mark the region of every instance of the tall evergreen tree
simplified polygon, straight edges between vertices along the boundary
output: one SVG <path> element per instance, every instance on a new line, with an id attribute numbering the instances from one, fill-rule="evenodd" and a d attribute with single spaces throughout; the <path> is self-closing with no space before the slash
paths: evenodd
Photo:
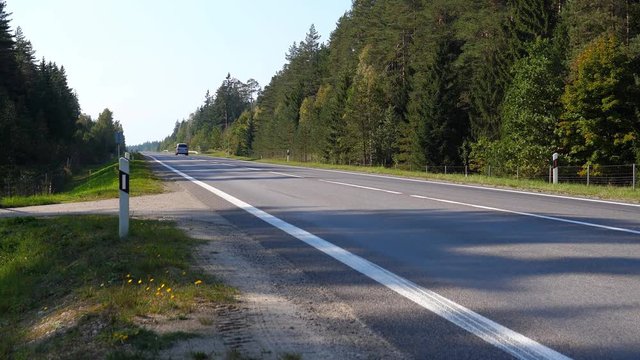
<path id="1" fill-rule="evenodd" d="M 459 106 L 460 88 L 453 64 L 460 51 L 459 45 L 446 34 L 438 42 L 432 64 L 424 74 L 418 74 L 414 77 L 416 84 L 412 95 L 409 118 L 415 133 L 414 146 L 413 164 L 421 167 L 425 165 L 456 164 L 460 162 L 459 149 L 466 134 L 467 122 L 465 114 Z"/>
<path id="2" fill-rule="evenodd" d="M 4 1 L 0 1 L 0 91 L 4 91 L 6 96 L 13 94 L 15 94 L 19 86 L 17 75 L 18 75 L 18 68 L 16 59 L 15 42 L 9 23 L 10 22 L 9 18 L 10 14 L 6 12 L 6 4 Z"/>
<path id="3" fill-rule="evenodd" d="M 556 4 L 557 0 L 508 0 L 509 10 L 510 15 L 508 28 L 510 32 L 510 37 L 512 46 L 512 50 L 516 58 L 520 58 L 526 55 L 527 44 L 533 41 L 537 38 L 547 38 L 552 35 L 554 26 L 556 21 Z"/>

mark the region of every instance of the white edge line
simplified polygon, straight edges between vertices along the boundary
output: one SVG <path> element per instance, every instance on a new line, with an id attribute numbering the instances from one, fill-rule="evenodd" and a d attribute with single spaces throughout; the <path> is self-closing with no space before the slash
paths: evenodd
<path id="1" fill-rule="evenodd" d="M 322 179 L 318 179 L 318 181 L 339 185 L 370 190 L 382 192 L 399 195 L 403 194 L 400 192 L 382 189 L 378 188 L 370 187 L 359 185 L 348 183 L 339 182 L 326 180 Z"/>
<path id="2" fill-rule="evenodd" d="M 275 165 L 267 163 L 260 163 L 262 164 L 274 166 L 281 166 L 300 169 L 314 170 L 321 171 L 354 175 L 389 179 L 432 184 L 447 186 L 460 187 L 493 191 L 531 195 L 535 196 L 556 198 L 598 203 L 634 207 L 640 207 L 640 204 L 628 203 L 604 200 L 568 196 L 533 192 L 529 191 L 505 189 L 484 186 L 463 184 L 459 184 L 447 182 L 428 180 L 414 179 L 396 176 L 372 174 L 355 172 L 340 170 L 316 168 L 312 168 L 280 164 Z M 250 161 L 240 160 L 235 160 L 235 161 L 251 163 Z"/>
<path id="3" fill-rule="evenodd" d="M 640 235 L 640 231 L 629 229 L 598 224 L 556 217 L 523 212 L 516 211 L 492 207 L 485 206 L 466 203 L 443 199 L 429 197 L 418 195 L 410 195 L 410 197 L 457 205 L 459 205 L 476 208 L 480 209 L 514 214 L 555 221 L 591 227 Z"/>
<path id="4" fill-rule="evenodd" d="M 571 359 L 564 355 L 476 313 L 430 290 L 423 288 L 412 282 L 306 231 L 286 222 L 216 188 L 194 178 L 150 156 L 154 160 L 170 170 L 262 220 L 313 247 L 410 300 L 460 327 L 468 331 L 519 359 L 542 359 L 565 360 Z"/>

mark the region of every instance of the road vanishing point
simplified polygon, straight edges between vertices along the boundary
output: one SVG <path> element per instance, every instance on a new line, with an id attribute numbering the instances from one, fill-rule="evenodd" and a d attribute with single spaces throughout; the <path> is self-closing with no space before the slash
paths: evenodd
<path id="1" fill-rule="evenodd" d="M 158 153 L 145 153 L 165 172 L 214 210 L 304 271 L 315 284 L 331 290 L 370 328 L 411 357 L 419 359 L 640 359 L 640 205 L 623 203 L 350 172 L 274 165 L 200 156 L 179 157 Z"/>

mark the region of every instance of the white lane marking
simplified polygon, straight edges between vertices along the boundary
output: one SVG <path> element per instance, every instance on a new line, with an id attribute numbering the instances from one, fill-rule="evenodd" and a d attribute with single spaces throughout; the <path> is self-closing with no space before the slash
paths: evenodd
<path id="1" fill-rule="evenodd" d="M 269 171 L 270 173 L 278 175 L 290 177 L 297 178 L 302 178 L 302 176 L 295 175 L 286 173 L 277 172 L 273 171 Z"/>
<path id="2" fill-rule="evenodd" d="M 205 168 L 203 169 L 190 169 L 187 171 L 194 172 L 210 172 L 214 169 L 210 168 Z"/>
<path id="3" fill-rule="evenodd" d="M 470 207 L 486 210 L 508 213 L 537 218 L 561 222 L 592 227 L 640 235 L 640 231 L 624 228 L 610 226 L 562 218 L 531 213 L 510 210 L 492 207 L 466 203 L 443 199 L 429 197 L 418 195 L 409 195 L 414 198 L 423 199 L 439 202 Z"/>
<path id="4" fill-rule="evenodd" d="M 216 188 L 194 178 L 150 156 L 154 160 L 177 174 L 207 190 L 273 226 L 302 241 L 397 293 L 458 326 L 466 330 L 519 359 L 532 360 L 536 359 L 569 360 L 566 356 L 474 312 L 432 291 L 422 287 L 379 266 L 363 258 L 353 254 L 317 236 L 286 222 Z"/>
<path id="5" fill-rule="evenodd" d="M 447 186 L 459 187 L 484 190 L 500 192 L 512 193 L 528 195 L 563 199 L 598 203 L 632 207 L 640 207 L 640 204 L 628 203 L 604 200 L 584 198 L 559 195 L 517 190 L 505 189 L 482 186 L 476 185 L 460 184 L 444 182 L 428 180 L 415 179 L 386 175 L 371 174 L 330 169 L 310 168 L 298 166 L 284 165 L 279 164 L 278 166 L 289 167 L 299 169 L 304 169 L 314 171 L 321 171 L 352 175 L 361 176 L 380 178 L 403 181 L 433 184 Z M 241 162 L 251 162 L 242 160 L 235 160 Z"/>
<path id="6" fill-rule="evenodd" d="M 358 185 L 354 184 L 339 182 L 320 179 L 317 179 L 322 182 L 334 184 L 339 185 L 352 187 L 370 190 L 383 192 L 392 194 L 401 195 L 402 193 L 400 192 L 388 190 L 377 188 Z"/>

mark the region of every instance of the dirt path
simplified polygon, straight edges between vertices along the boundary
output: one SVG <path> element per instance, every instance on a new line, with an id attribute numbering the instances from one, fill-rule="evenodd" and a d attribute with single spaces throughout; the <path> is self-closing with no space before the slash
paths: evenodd
<path id="1" fill-rule="evenodd" d="M 299 355 L 303 359 L 401 359 L 405 356 L 379 336 L 375 334 L 356 318 L 350 308 L 335 298 L 329 290 L 310 284 L 305 275 L 275 253 L 264 248 L 256 241 L 195 198 L 177 182 L 166 182 L 168 193 L 130 198 L 130 206 L 133 217 L 174 221 L 192 237 L 208 240 L 195 251 L 196 265 L 211 273 L 240 290 L 239 300 L 236 304 L 212 307 L 203 306 L 187 319 L 172 320 L 164 319 L 140 319 L 141 324 L 159 332 L 180 331 L 198 333 L 199 337 L 181 342 L 161 355 L 167 359 L 193 359 L 196 354 L 217 358 L 233 354 L 252 359 L 280 359 L 288 355 Z M 54 216 L 66 214 L 117 214 L 118 199 L 91 202 L 42 206 L 14 209 L 0 209 L 0 217 L 27 216 Z"/>

